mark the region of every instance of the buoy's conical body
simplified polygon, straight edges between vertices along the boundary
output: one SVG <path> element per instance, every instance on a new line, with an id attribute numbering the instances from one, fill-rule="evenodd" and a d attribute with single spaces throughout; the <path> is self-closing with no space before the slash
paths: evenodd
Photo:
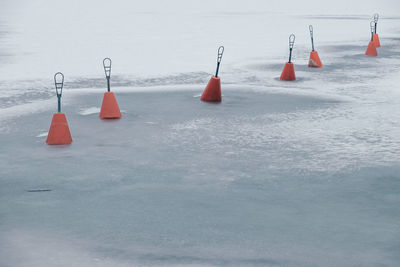
<path id="1" fill-rule="evenodd" d="M 281 80 L 291 81 L 296 79 L 295 75 L 294 64 L 291 62 L 286 62 L 284 68 L 280 77 L 280 81 Z"/>
<path id="2" fill-rule="evenodd" d="M 105 92 L 104 95 L 100 113 L 100 115 L 99 115 L 101 119 L 118 119 L 122 117 L 116 98 L 113 92 Z"/>
<path id="3" fill-rule="evenodd" d="M 63 145 L 72 143 L 72 139 L 66 117 L 64 113 L 55 113 L 53 116 L 52 120 L 46 141 L 47 144 L 52 145 Z"/>
<path id="4" fill-rule="evenodd" d="M 377 56 L 378 54 L 377 55 L 377 50 L 375 45 L 373 41 L 370 41 L 368 45 L 367 49 L 365 53 L 366 56 Z"/>
<path id="5" fill-rule="evenodd" d="M 373 34 L 373 41 L 375 45 L 376 48 L 379 48 L 380 46 L 380 42 L 378 34 Z"/>
<path id="6" fill-rule="evenodd" d="M 219 77 L 216 77 L 212 76 L 207 85 L 201 97 L 202 102 L 203 101 L 214 102 L 220 102 L 222 101 L 221 88 L 221 82 Z"/>
<path id="7" fill-rule="evenodd" d="M 315 68 L 319 68 L 323 67 L 323 65 L 321 61 L 317 51 L 311 51 L 310 54 L 309 62 L 308 66 L 311 67 Z"/>

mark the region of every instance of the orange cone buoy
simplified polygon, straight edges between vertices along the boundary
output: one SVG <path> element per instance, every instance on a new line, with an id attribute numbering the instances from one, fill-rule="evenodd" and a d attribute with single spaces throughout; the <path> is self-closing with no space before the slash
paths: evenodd
<path id="1" fill-rule="evenodd" d="M 219 77 L 215 77 L 214 74 L 210 79 L 202 95 L 201 94 L 201 99 L 202 101 L 215 102 L 220 102 L 222 101 L 221 88 L 221 82 Z"/>
<path id="2" fill-rule="evenodd" d="M 322 63 L 319 57 L 318 52 L 314 50 L 313 30 L 313 26 L 311 25 L 309 25 L 310 37 L 311 35 L 312 50 L 310 53 L 309 62 L 308 66 L 311 67 L 315 68 L 319 68 L 323 67 Z"/>
<path id="3" fill-rule="evenodd" d="M 365 53 L 366 56 L 370 56 L 374 57 L 378 55 L 377 52 L 377 50 L 373 40 L 374 32 L 374 21 L 371 21 L 370 25 L 371 29 L 371 39 L 368 45 L 367 49 Z"/>
<path id="4" fill-rule="evenodd" d="M 377 13 L 375 14 L 374 15 L 374 29 L 373 40 L 376 47 L 379 48 L 380 46 L 380 42 L 379 37 L 377 33 L 377 25 L 379 17 L 379 14 Z"/>
<path id="5" fill-rule="evenodd" d="M 374 33 L 373 37 L 373 41 L 376 48 L 379 48 L 380 46 L 380 42 L 378 34 L 376 34 Z"/>
<path id="6" fill-rule="evenodd" d="M 367 49 L 365 53 L 366 56 L 372 56 L 374 57 L 378 55 L 377 52 L 376 46 L 375 45 L 373 41 L 370 41 L 368 45 Z"/>
<path id="7" fill-rule="evenodd" d="M 284 68 L 280 77 L 280 80 L 284 80 L 289 81 L 296 80 L 295 72 L 294 68 L 294 64 L 291 62 L 286 62 Z"/>
<path id="8" fill-rule="evenodd" d="M 61 145 L 68 144 L 72 143 L 72 139 L 66 117 L 64 113 L 55 113 L 53 116 L 51 124 L 48 135 L 46 141 L 47 144 L 52 145 Z"/>
<path id="9" fill-rule="evenodd" d="M 294 65 L 291 61 L 292 57 L 292 52 L 294 44 L 295 39 L 295 35 L 293 34 L 292 33 L 289 37 L 289 60 L 285 65 L 280 77 L 280 81 L 281 80 L 291 81 L 296 79 L 294 67 Z"/>
<path id="10" fill-rule="evenodd" d="M 100 113 L 100 115 L 99 115 L 101 119 L 118 119 L 122 117 L 116 98 L 113 92 L 105 92 L 104 95 Z"/>
<path id="11" fill-rule="evenodd" d="M 315 68 L 319 68 L 323 67 L 323 65 L 320 59 L 317 51 L 311 51 L 310 54 L 309 62 L 308 66 L 311 67 Z"/>
<path id="12" fill-rule="evenodd" d="M 104 95 L 102 103 L 101 110 L 99 116 L 102 119 L 118 119 L 122 117 L 116 98 L 113 92 L 110 92 L 110 87 L 111 65 L 111 59 L 106 57 L 103 61 L 103 66 L 104 68 L 107 81 L 107 91 Z"/>
<path id="13" fill-rule="evenodd" d="M 48 134 L 46 141 L 47 144 L 52 145 L 63 145 L 72 143 L 72 139 L 66 117 L 64 113 L 61 113 L 61 99 L 64 79 L 64 75 L 61 72 L 57 72 L 54 76 L 57 97 L 58 99 L 58 113 L 55 113 L 53 116 Z"/>
<path id="14" fill-rule="evenodd" d="M 201 99 L 202 101 L 211 102 L 221 102 L 222 100 L 221 87 L 221 82 L 219 77 L 218 76 L 219 69 L 223 54 L 224 50 L 224 49 L 223 45 L 218 48 L 217 59 L 217 65 L 215 77 L 214 74 L 209 81 L 202 95 L 201 94 Z"/>

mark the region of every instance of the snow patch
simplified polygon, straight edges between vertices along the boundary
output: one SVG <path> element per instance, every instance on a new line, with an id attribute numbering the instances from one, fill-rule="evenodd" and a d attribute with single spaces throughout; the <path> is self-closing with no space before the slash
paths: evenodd
<path id="1" fill-rule="evenodd" d="M 43 137 L 47 137 L 48 133 L 49 132 L 44 132 L 39 134 L 35 137 L 39 138 Z"/>
<path id="2" fill-rule="evenodd" d="M 91 107 L 89 108 L 81 109 L 79 113 L 81 115 L 85 116 L 89 115 L 96 114 L 100 113 L 100 108 L 98 107 Z"/>

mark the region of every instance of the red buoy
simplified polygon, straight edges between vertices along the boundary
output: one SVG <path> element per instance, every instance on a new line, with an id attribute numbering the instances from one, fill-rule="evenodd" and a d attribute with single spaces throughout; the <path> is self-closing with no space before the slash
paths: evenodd
<path id="1" fill-rule="evenodd" d="M 103 99 L 100 113 L 99 117 L 102 119 L 118 119 L 122 117 L 116 98 L 113 92 L 105 92 L 104 95 Z"/>
<path id="2" fill-rule="evenodd" d="M 284 68 L 280 77 L 280 81 L 281 80 L 289 81 L 296 80 L 295 72 L 294 68 L 294 64 L 291 62 L 286 62 Z"/>
<path id="3" fill-rule="evenodd" d="M 64 76 L 61 72 L 57 72 L 54 76 L 57 97 L 58 99 L 58 113 L 55 113 L 53 116 L 48 134 L 46 141 L 47 144 L 52 145 L 63 145 L 72 143 L 72 139 L 66 117 L 64 113 L 61 113 L 61 101 L 63 85 L 64 80 Z"/>
<path id="4" fill-rule="evenodd" d="M 294 68 L 294 64 L 291 62 L 292 58 L 292 52 L 295 40 L 295 35 L 293 34 L 292 33 L 289 37 L 289 61 L 285 63 L 285 65 L 280 77 L 280 80 L 291 81 L 296 79 L 295 74 Z"/>
<path id="5" fill-rule="evenodd" d="M 367 49 L 365 53 L 366 56 L 372 56 L 374 57 L 378 55 L 377 52 L 376 46 L 375 45 L 373 41 L 370 41 L 368 45 Z"/>
<path id="6" fill-rule="evenodd" d="M 203 101 L 216 102 L 220 102 L 222 101 L 221 88 L 221 82 L 219 77 L 212 76 L 207 85 L 201 97 L 202 102 Z"/>
<path id="7" fill-rule="evenodd" d="M 369 56 L 374 57 L 378 55 L 377 52 L 377 50 L 374 41 L 374 37 L 375 25 L 375 21 L 371 21 L 370 23 L 371 33 L 371 40 L 369 42 L 367 49 L 365 53 L 366 56 Z"/>
<path id="8" fill-rule="evenodd" d="M 48 134 L 46 141 L 47 144 L 52 145 L 61 145 L 70 144 L 72 143 L 72 139 L 66 117 L 64 113 L 55 113 L 53 116 Z"/>
<path id="9" fill-rule="evenodd" d="M 381 46 L 380 43 L 379 37 L 377 33 L 376 35 L 374 32 L 373 37 L 373 41 L 376 48 L 379 48 Z"/>
<path id="10" fill-rule="evenodd" d="M 219 69 L 223 54 L 224 50 L 224 49 L 223 45 L 218 48 L 217 59 L 217 65 L 216 72 L 215 76 L 212 76 L 207 85 L 202 95 L 201 94 L 201 99 L 202 101 L 213 102 L 221 102 L 222 100 L 221 87 L 221 82 L 219 77 L 218 76 Z"/>
<path id="11" fill-rule="evenodd" d="M 314 47 L 313 30 L 313 26 L 311 25 L 309 25 L 310 37 L 311 35 L 312 50 L 310 53 L 309 62 L 308 66 L 314 68 L 320 68 L 323 66 L 317 51 L 315 51 Z"/>
<path id="12" fill-rule="evenodd" d="M 110 58 L 105 58 L 103 61 L 103 65 L 107 82 L 107 91 L 104 95 L 103 99 L 100 113 L 99 117 L 102 119 L 118 119 L 122 117 L 116 98 L 113 92 L 110 92 L 110 85 L 111 67 L 111 63 L 112 63 Z"/>
<path id="13" fill-rule="evenodd" d="M 323 67 L 322 63 L 320 59 L 317 51 L 311 51 L 310 54 L 309 62 L 308 66 L 311 67 L 315 68 L 319 68 Z"/>

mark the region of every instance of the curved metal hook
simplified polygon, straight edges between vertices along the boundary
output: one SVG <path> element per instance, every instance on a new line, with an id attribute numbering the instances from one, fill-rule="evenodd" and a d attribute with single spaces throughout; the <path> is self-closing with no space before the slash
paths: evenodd
<path id="1" fill-rule="evenodd" d="M 292 33 L 289 37 L 289 48 L 292 49 L 294 45 L 295 39 L 295 35 L 293 34 Z"/>
<path id="2" fill-rule="evenodd" d="M 59 72 L 56 72 L 54 76 L 54 80 L 56 89 L 56 93 L 58 97 L 60 97 L 62 96 L 62 92 L 64 80 L 64 76 L 63 73 Z"/>
<path id="3" fill-rule="evenodd" d="M 371 36 L 371 41 L 373 41 L 374 34 L 376 31 L 376 23 L 373 21 L 370 22 Z"/>
<path id="4" fill-rule="evenodd" d="M 218 49 L 217 56 L 217 65 L 215 77 L 218 77 L 218 74 L 220 65 L 224 51 L 224 46 L 220 46 Z"/>
<path id="5" fill-rule="evenodd" d="M 58 101 L 58 113 L 62 112 L 61 111 L 61 99 L 63 86 L 64 80 L 64 75 L 60 72 L 56 72 L 54 76 L 54 80 L 55 84 L 57 97 Z"/>
<path id="6" fill-rule="evenodd" d="M 313 26 L 311 25 L 309 25 L 309 29 L 311 37 L 312 39 L 313 37 Z"/>
<path id="7" fill-rule="evenodd" d="M 217 61 L 219 63 L 221 62 L 224 51 L 224 46 L 221 46 L 218 48 Z"/>
<path id="8" fill-rule="evenodd" d="M 295 35 L 293 34 L 292 33 L 289 37 L 289 61 L 287 62 L 291 63 L 292 56 L 292 52 L 294 45 L 295 39 Z"/>
<path id="9" fill-rule="evenodd" d="M 311 25 L 309 25 L 310 36 L 311 38 L 312 47 L 312 51 L 314 51 L 314 47 L 313 34 L 313 26 Z"/>
<path id="10" fill-rule="evenodd" d="M 377 13 L 375 13 L 374 16 L 374 23 L 377 23 L 379 18 L 379 14 Z"/>
<path id="11" fill-rule="evenodd" d="M 110 58 L 104 58 L 103 61 L 103 65 L 106 77 L 109 79 L 111 74 L 111 66 L 112 62 Z"/>
<path id="12" fill-rule="evenodd" d="M 376 22 L 372 21 L 370 23 L 371 32 L 374 33 L 375 29 L 375 23 Z"/>

